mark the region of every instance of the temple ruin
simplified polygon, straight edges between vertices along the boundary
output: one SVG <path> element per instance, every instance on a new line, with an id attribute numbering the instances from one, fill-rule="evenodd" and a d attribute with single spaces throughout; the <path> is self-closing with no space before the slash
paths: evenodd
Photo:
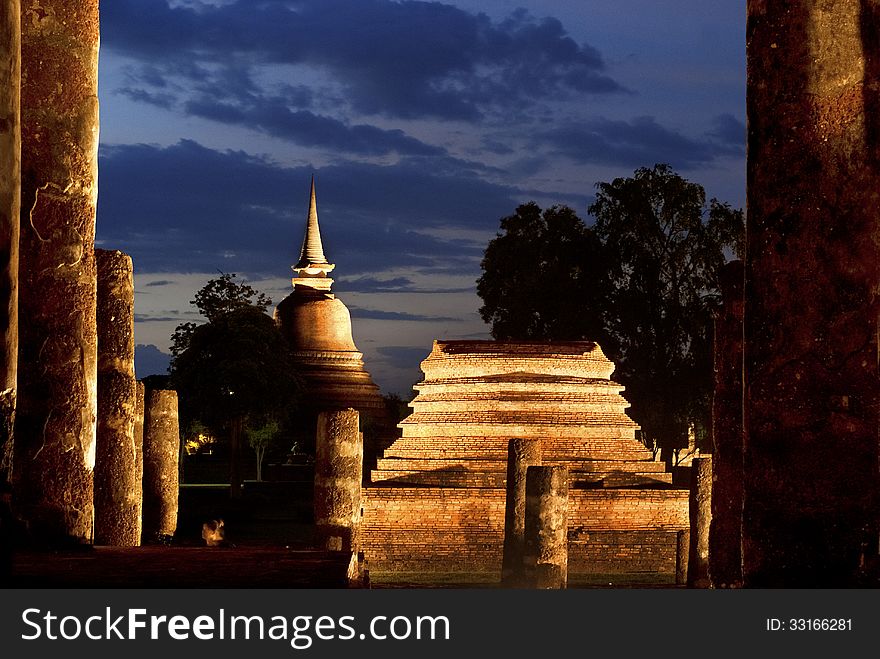
<path id="1" fill-rule="evenodd" d="M 414 412 L 400 424 L 403 436 L 386 449 L 363 492 L 362 547 L 373 571 L 406 572 L 461 572 L 501 574 L 505 510 L 508 445 L 510 438 L 541 439 L 543 466 L 563 466 L 569 469 L 568 514 L 568 574 L 650 572 L 675 574 L 677 532 L 688 528 L 688 491 L 672 488 L 672 475 L 634 435 L 639 426 L 626 415 L 627 401 L 620 395 L 624 387 L 609 379 L 615 367 L 593 342 L 549 343 L 476 341 L 435 341 L 432 351 L 422 363 L 425 379 L 415 387 L 418 394 L 411 404 Z"/>
<path id="2" fill-rule="evenodd" d="M 331 293 L 332 279 L 328 274 L 336 267 L 325 257 L 318 220 L 314 177 L 311 182 L 308 217 L 299 260 L 292 268 L 296 275 L 292 278 L 293 292 L 278 304 L 275 311 L 275 321 L 293 349 L 293 358 L 304 381 L 303 405 L 315 419 L 319 411 L 353 408 L 367 418 L 384 418 L 385 408 L 379 390 L 364 367 L 363 356 L 353 341 L 350 314 L 344 303 Z"/>

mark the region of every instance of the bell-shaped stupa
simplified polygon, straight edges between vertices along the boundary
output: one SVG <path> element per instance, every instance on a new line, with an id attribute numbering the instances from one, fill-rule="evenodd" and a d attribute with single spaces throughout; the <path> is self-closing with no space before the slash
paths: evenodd
<path id="1" fill-rule="evenodd" d="M 275 311 L 275 319 L 283 334 L 289 341 L 305 385 L 303 404 L 311 410 L 355 408 L 365 417 L 383 417 L 385 412 L 383 399 L 364 366 L 362 353 L 358 351 L 352 336 L 351 316 L 343 302 L 330 292 L 333 280 L 328 275 L 335 267 L 325 256 L 319 229 L 314 178 L 312 176 L 308 217 L 299 260 L 294 266 L 293 292 L 278 304 Z"/>

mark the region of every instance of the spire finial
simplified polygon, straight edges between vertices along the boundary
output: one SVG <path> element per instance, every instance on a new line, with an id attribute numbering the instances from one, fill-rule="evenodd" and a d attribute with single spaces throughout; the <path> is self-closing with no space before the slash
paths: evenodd
<path id="1" fill-rule="evenodd" d="M 323 249 L 318 221 L 314 173 L 311 178 L 309 210 L 306 227 L 299 260 L 292 268 L 298 274 L 293 280 L 294 287 L 301 286 L 321 290 L 329 291 L 332 280 L 327 275 L 335 266 L 327 261 Z"/>
<path id="2" fill-rule="evenodd" d="M 328 262 L 324 254 L 318 221 L 314 175 L 311 176 L 310 199 L 307 223 L 299 261 L 294 269 L 304 268 L 316 264 L 327 264 Z"/>

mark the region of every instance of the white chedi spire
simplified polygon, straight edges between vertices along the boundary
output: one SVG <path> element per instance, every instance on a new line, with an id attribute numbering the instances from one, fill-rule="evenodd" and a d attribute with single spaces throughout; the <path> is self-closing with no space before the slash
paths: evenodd
<path id="1" fill-rule="evenodd" d="M 314 174 L 311 181 L 309 211 L 299 260 L 292 268 L 296 274 L 292 281 L 295 289 L 299 287 L 323 291 L 329 291 L 333 280 L 326 274 L 334 269 L 335 265 L 328 262 L 324 253 L 318 221 Z"/>

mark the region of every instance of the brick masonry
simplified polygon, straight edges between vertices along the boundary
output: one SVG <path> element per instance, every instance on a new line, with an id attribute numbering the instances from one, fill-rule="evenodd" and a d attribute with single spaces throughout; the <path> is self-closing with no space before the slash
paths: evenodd
<path id="1" fill-rule="evenodd" d="M 474 572 L 500 572 L 503 537 L 505 494 L 503 489 L 487 489 L 424 487 L 372 487 L 362 502 L 364 515 L 362 546 L 371 568 L 378 571 Z M 688 492 L 684 490 L 575 490 L 569 490 L 569 573 L 674 572 L 676 532 L 688 528 Z"/>
<path id="2" fill-rule="evenodd" d="M 620 395 L 624 388 L 609 379 L 614 367 L 594 342 L 547 344 L 479 341 L 437 342 L 422 366 L 426 379 L 417 385 L 412 415 L 401 423 L 402 435 L 380 458 L 362 497 L 362 549 L 374 571 L 500 573 L 504 530 L 507 445 L 512 436 L 542 440 L 544 465 L 568 466 L 570 474 L 568 514 L 569 574 L 675 573 L 677 532 L 688 528 L 688 491 L 672 488 L 671 475 L 634 436 L 638 426 L 626 415 L 627 401 Z"/>

